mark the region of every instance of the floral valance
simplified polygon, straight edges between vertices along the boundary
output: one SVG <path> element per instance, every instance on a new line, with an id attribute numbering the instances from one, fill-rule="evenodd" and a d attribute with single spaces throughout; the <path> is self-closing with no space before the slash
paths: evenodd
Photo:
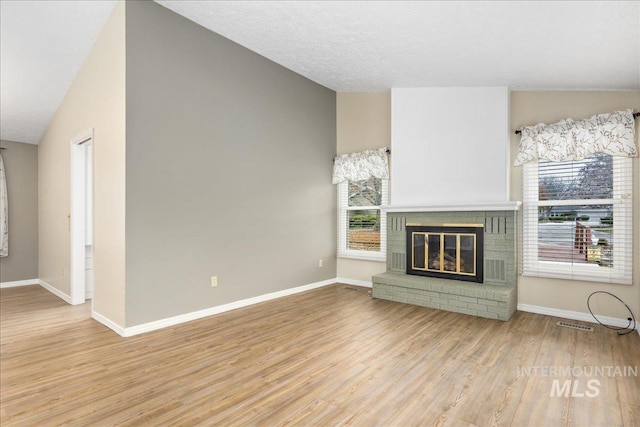
<path id="1" fill-rule="evenodd" d="M 389 173 L 387 147 L 376 150 L 367 150 L 362 152 L 342 155 L 335 157 L 334 163 L 332 183 L 336 184 L 344 182 L 347 180 L 354 181 L 366 180 L 372 177 L 385 179 L 389 179 Z"/>
<path id="2" fill-rule="evenodd" d="M 566 119 L 554 124 L 547 125 L 542 123 L 532 126 L 522 127 L 521 132 L 521 140 L 519 146 L 519 153 L 515 162 L 516 166 L 538 159 L 543 159 L 555 161 L 581 160 L 596 153 L 606 153 L 614 156 L 633 157 L 638 155 L 635 143 L 635 125 L 632 109 L 624 111 L 595 115 L 587 119 L 577 121 L 570 119 Z"/>

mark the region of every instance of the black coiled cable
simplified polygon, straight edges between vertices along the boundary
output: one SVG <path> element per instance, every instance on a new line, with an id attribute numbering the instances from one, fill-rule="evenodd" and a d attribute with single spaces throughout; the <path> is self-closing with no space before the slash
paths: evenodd
<path id="1" fill-rule="evenodd" d="M 595 320 L 601 325 L 609 329 L 618 331 L 617 334 L 620 335 L 624 335 L 628 334 L 632 332 L 636 329 L 636 320 L 634 314 L 630 308 L 625 302 L 615 295 L 609 292 L 605 291 L 595 291 L 588 296 L 587 302 L 587 306 L 589 311 Z M 590 300 L 592 296 L 599 293 L 606 294 L 612 296 L 623 304 L 629 312 L 631 316 L 628 320 L 629 322 L 627 326 L 623 328 L 609 326 L 602 323 L 596 316 L 591 309 L 590 304 Z M 633 322 L 633 327 L 631 327 L 631 322 Z M 627 331 L 623 333 L 619 331 Z"/>

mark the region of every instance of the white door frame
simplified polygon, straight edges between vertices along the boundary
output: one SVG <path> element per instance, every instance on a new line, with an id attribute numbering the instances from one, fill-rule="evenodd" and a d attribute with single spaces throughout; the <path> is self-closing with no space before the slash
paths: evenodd
<path id="1" fill-rule="evenodd" d="M 85 272 L 86 212 L 86 162 L 85 145 L 93 142 L 93 127 L 74 137 L 71 141 L 71 187 L 70 198 L 71 202 L 70 213 L 70 280 L 71 305 L 84 304 L 86 298 L 85 287 Z"/>

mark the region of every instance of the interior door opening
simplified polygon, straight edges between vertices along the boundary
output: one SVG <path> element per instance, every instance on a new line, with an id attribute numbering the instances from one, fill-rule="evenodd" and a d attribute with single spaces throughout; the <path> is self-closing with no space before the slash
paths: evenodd
<path id="1" fill-rule="evenodd" d="M 94 284 L 93 265 L 93 130 L 89 129 L 76 137 L 71 142 L 71 235 L 71 304 L 82 304 L 88 299 L 93 299 Z"/>

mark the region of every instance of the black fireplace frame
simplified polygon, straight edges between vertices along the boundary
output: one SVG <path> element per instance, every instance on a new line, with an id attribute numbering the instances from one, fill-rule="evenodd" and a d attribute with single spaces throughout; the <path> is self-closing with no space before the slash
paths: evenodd
<path id="1" fill-rule="evenodd" d="M 453 224 L 449 225 L 407 225 L 405 234 L 406 240 L 406 274 L 432 277 L 481 283 L 484 283 L 484 226 L 479 224 Z M 476 262 L 475 275 L 458 274 L 451 272 L 443 272 L 419 270 L 413 268 L 413 232 L 452 233 L 474 234 L 476 239 L 475 262 Z"/>

